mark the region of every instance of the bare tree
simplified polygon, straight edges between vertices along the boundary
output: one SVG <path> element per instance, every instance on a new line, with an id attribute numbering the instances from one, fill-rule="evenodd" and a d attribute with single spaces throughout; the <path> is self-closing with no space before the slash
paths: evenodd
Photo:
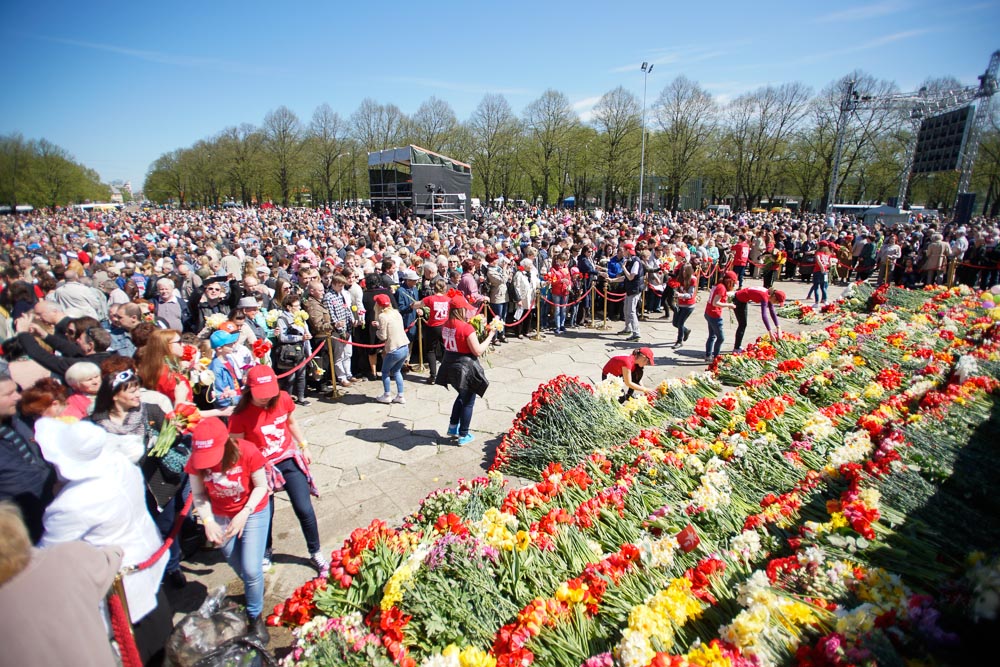
<path id="1" fill-rule="evenodd" d="M 308 149 L 311 165 L 311 171 L 322 189 L 326 202 L 333 201 L 334 188 L 340 183 L 342 172 L 338 167 L 346 146 L 344 140 L 346 132 L 346 125 L 341 117 L 328 104 L 323 103 L 314 111 L 307 135 Z"/>
<path id="2" fill-rule="evenodd" d="M 397 146 L 405 136 L 407 129 L 406 117 L 394 104 L 382 105 L 370 98 L 365 98 L 359 107 L 351 116 L 351 126 L 354 136 L 364 151 L 371 152 Z"/>
<path id="3" fill-rule="evenodd" d="M 641 111 L 639 102 L 634 94 L 620 86 L 604 94 L 594 108 L 594 123 L 600 134 L 604 187 L 603 197 L 605 205 L 616 205 L 620 194 L 625 194 L 626 189 L 638 174 L 641 133 Z"/>
<path id="4" fill-rule="evenodd" d="M 755 206 L 771 184 L 779 169 L 779 160 L 788 158 L 780 152 L 787 149 L 788 141 L 805 115 L 809 98 L 809 89 L 798 82 L 777 86 L 768 86 L 736 98 L 726 109 L 727 125 L 725 136 L 728 152 L 734 163 L 737 202 L 749 207 Z"/>
<path id="5" fill-rule="evenodd" d="M 412 118 L 410 124 L 410 132 L 414 143 L 430 150 L 443 153 L 449 150 L 458 122 L 456 116 L 448 102 L 432 97 L 422 103 Z"/>
<path id="6" fill-rule="evenodd" d="M 656 123 L 660 130 L 655 141 L 656 153 L 651 161 L 659 165 L 667 183 L 668 207 L 677 210 L 682 189 L 703 166 L 705 155 L 717 122 L 717 107 L 712 97 L 697 84 L 683 76 L 679 76 L 664 88 L 654 106 L 653 115 Z"/>
<path id="7" fill-rule="evenodd" d="M 473 142 L 472 155 L 475 170 L 482 182 L 487 201 L 491 201 L 494 195 L 498 193 L 509 194 L 509 183 L 515 156 L 516 140 L 520 131 L 519 124 L 507 101 L 501 94 L 486 94 L 473 113 L 467 125 Z"/>
<path id="8" fill-rule="evenodd" d="M 528 160 L 541 176 L 540 191 L 536 193 L 542 196 L 543 204 L 549 204 L 550 184 L 554 170 L 559 168 L 557 154 L 565 145 L 575 124 L 579 122 L 570 105 L 568 98 L 562 93 L 553 89 L 548 89 L 539 98 L 528 105 L 524 112 L 524 127 L 529 136 L 525 147 Z"/>
<path id="9" fill-rule="evenodd" d="M 265 116 L 263 127 L 265 141 L 264 146 L 271 159 L 271 168 L 280 193 L 282 206 L 288 206 L 294 173 L 298 165 L 303 147 L 301 123 L 295 113 L 283 105 Z"/>
<path id="10" fill-rule="evenodd" d="M 262 170 L 263 135 L 259 129 L 247 122 L 237 126 L 226 128 L 219 136 L 220 148 L 225 164 L 225 168 L 232 188 L 238 191 L 240 200 L 244 206 L 250 206 L 254 193 L 258 189 Z"/>

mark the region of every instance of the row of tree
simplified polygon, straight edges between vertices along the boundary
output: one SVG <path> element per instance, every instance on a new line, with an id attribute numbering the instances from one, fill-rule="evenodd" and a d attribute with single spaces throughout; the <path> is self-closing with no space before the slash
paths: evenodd
<path id="1" fill-rule="evenodd" d="M 37 208 L 62 206 L 85 201 L 108 201 L 111 190 L 102 182 L 97 172 L 80 164 L 64 149 L 44 139 L 36 140 L 27 140 L 19 133 L 0 136 L 0 203 L 11 206 L 12 210 L 18 205 L 27 204 Z"/>

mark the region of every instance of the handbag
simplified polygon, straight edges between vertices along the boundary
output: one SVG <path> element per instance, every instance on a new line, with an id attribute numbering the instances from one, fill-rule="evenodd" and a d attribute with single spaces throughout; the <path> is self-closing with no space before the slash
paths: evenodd
<path id="1" fill-rule="evenodd" d="M 292 368 L 302 361 L 305 355 L 303 342 L 297 343 L 284 343 L 280 345 L 277 356 L 275 360 L 275 366 L 280 369 L 285 369 Z"/>

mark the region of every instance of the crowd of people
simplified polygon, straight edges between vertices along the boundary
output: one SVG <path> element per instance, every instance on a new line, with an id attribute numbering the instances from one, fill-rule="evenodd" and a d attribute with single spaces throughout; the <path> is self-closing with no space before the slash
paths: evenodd
<path id="1" fill-rule="evenodd" d="M 143 660 L 154 661 L 169 631 L 170 612 L 161 585 L 184 587 L 179 543 L 160 549 L 178 515 L 191 503 L 208 541 L 218 545 L 245 585 L 249 626 L 263 641 L 263 575 L 271 564 L 274 493 L 286 491 L 302 530 L 310 560 L 321 574 L 328 569 L 311 500 L 317 494 L 306 435 L 295 414 L 298 406 L 365 381 L 381 381 L 380 403 L 405 404 L 406 383 L 421 380 L 457 391 L 446 434 L 468 444 L 474 404 L 489 382 L 477 358 L 543 329 L 557 336 L 597 320 L 621 321 L 627 341 L 642 341 L 641 321 L 655 317 L 668 318 L 677 331 L 675 350 L 684 346 L 695 324 L 690 315 L 703 302 L 707 363 L 723 352 L 723 310 L 736 314 L 735 351 L 741 349 L 750 303 L 758 304 L 768 332 L 781 336 L 776 310 L 785 300 L 780 281 L 809 281 L 814 304 L 826 303 L 831 283 L 870 279 L 912 287 L 944 281 L 953 260 L 956 281 L 985 288 L 999 281 L 1000 231 L 995 220 L 977 219 L 962 226 L 914 215 L 906 224 L 865 226 L 850 217 L 804 214 L 645 213 L 532 209 L 481 211 L 466 221 L 427 220 L 406 215 L 376 215 L 365 208 L 176 210 L 132 208 L 101 213 L 39 212 L 0 219 L 0 341 L 0 498 L 17 506 L 0 508 L 0 519 L 24 518 L 24 540 L 0 539 L 0 556 L 38 544 L 44 551 L 20 554 L 19 567 L 0 569 L 0 600 L 21 593 L 30 563 L 50 563 L 72 555 L 56 546 L 82 540 L 98 550 L 77 555 L 97 563 L 145 566 L 123 577 L 129 612 Z M 640 390 L 643 367 L 654 364 L 653 351 L 647 345 L 608 363 L 602 373 L 622 376 L 629 395 Z M 430 374 L 417 377 L 412 367 L 425 361 Z M 97 648 L 93 664 L 110 664 Z"/>

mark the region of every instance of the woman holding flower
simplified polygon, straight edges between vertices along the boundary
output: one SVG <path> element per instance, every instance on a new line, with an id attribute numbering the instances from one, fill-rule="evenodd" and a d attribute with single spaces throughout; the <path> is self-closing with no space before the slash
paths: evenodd
<path id="1" fill-rule="evenodd" d="M 457 294 L 451 298 L 449 306 L 449 318 L 442 328 L 442 341 L 445 352 L 444 361 L 437 375 L 436 384 L 443 386 L 452 386 L 459 393 L 453 404 L 447 435 L 458 436 L 458 444 L 463 445 L 472 441 L 473 437 L 469 429 L 476 396 L 483 396 L 489 384 L 478 358 L 486 352 L 496 332 L 495 328 L 490 328 L 484 340 L 480 341 L 474 328 L 468 321 L 468 312 L 474 308 L 463 295 Z"/>
<path id="2" fill-rule="evenodd" d="M 145 388 L 163 393 L 174 405 L 193 402 L 193 388 L 187 376 L 180 370 L 181 358 L 184 353 L 180 332 L 172 329 L 158 329 L 152 333 L 147 344 L 143 347 L 137 359 L 139 376 Z"/>
<path id="3" fill-rule="evenodd" d="M 673 348 L 680 349 L 692 331 L 685 326 L 687 320 L 693 312 L 696 303 L 699 279 L 691 263 L 685 263 L 682 268 L 673 294 L 676 304 L 672 324 L 677 330 L 677 339 Z"/>
<path id="4" fill-rule="evenodd" d="M 275 336 L 279 349 L 277 359 L 282 359 L 282 346 L 300 346 L 301 354 L 288 358 L 290 363 L 294 362 L 289 370 L 303 361 L 311 352 L 311 335 L 306 323 L 307 315 L 302 309 L 302 300 L 297 292 L 293 291 L 287 293 L 281 305 L 281 310 L 278 315 L 275 326 Z M 297 403 L 304 406 L 309 404 L 305 396 L 307 365 L 303 365 L 293 373 L 282 379 L 283 389 L 289 392 Z"/>
<path id="5" fill-rule="evenodd" d="M 246 387 L 230 421 L 229 429 L 232 437 L 245 440 L 255 445 L 266 460 L 269 483 L 273 491 L 286 491 L 300 525 L 312 563 L 322 575 L 329 567 L 321 546 L 317 522 L 310 495 L 318 496 L 309 468 L 311 460 L 306 439 L 294 415 L 295 405 L 287 393 L 279 389 L 275 371 L 268 366 L 259 365 L 252 368 L 248 374 Z M 271 559 L 272 532 L 269 525 L 264 556 L 264 568 L 269 570 Z M 273 495 L 271 502 L 273 515 Z"/>
<path id="6" fill-rule="evenodd" d="M 720 354 L 724 339 L 722 309 L 735 309 L 734 304 L 727 302 L 728 293 L 736 285 L 738 278 L 734 271 L 727 271 L 722 280 L 713 287 L 704 314 L 706 320 L 708 324 L 709 334 L 706 344 L 706 353 L 705 362 L 709 363 Z"/>
<path id="7" fill-rule="evenodd" d="M 572 282 L 570 273 L 566 266 L 565 260 L 561 256 L 554 259 L 553 267 L 547 277 L 550 287 L 552 300 L 555 304 L 555 317 L 554 330 L 555 334 L 565 333 L 566 307 Z"/>

